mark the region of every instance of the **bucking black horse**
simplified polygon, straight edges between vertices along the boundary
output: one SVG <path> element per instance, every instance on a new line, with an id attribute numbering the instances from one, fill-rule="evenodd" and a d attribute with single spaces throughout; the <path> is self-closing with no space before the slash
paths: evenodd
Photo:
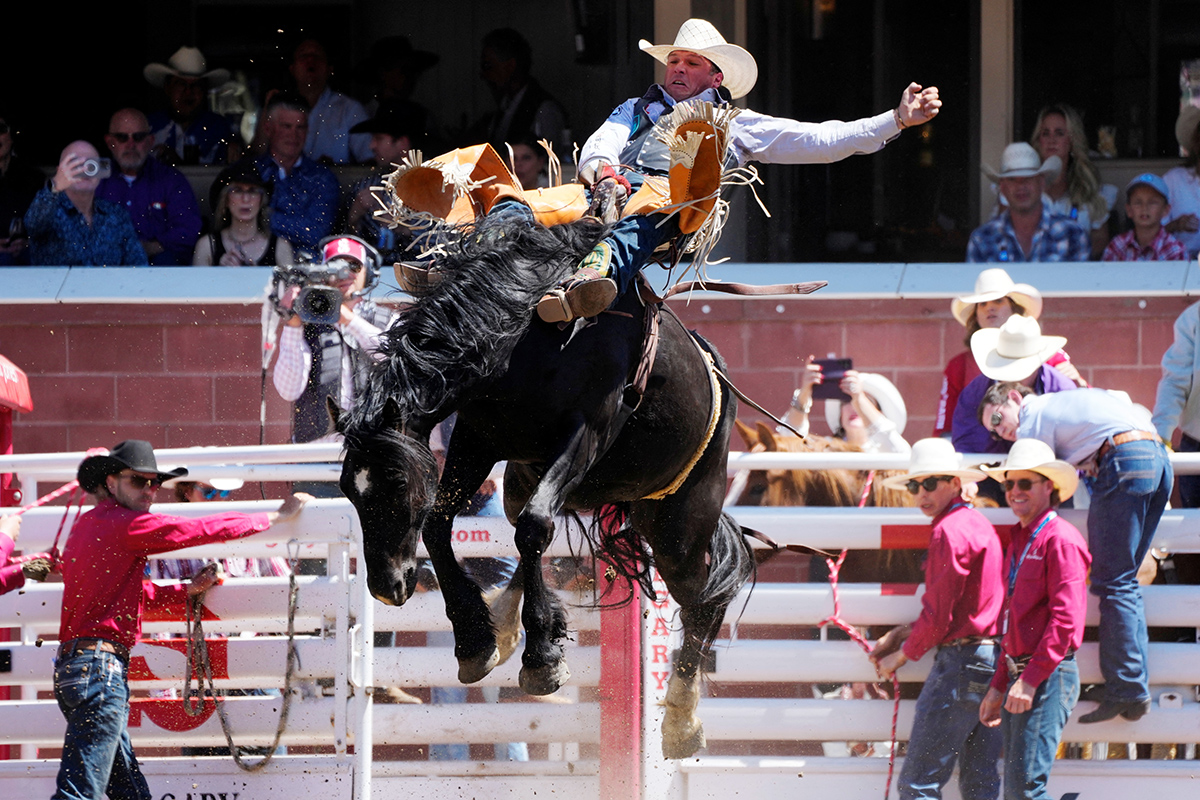
<path id="1" fill-rule="evenodd" d="M 633 290 L 597 318 L 563 326 L 543 323 L 532 312 L 539 297 L 571 271 L 606 231 L 588 219 L 549 228 L 494 214 L 466 228 L 435 262 L 440 281 L 430 287 L 383 336 L 367 390 L 353 410 L 334 418 L 346 444 L 341 486 L 360 516 L 370 592 L 382 602 L 401 606 L 415 590 L 417 541 L 422 536 L 441 586 L 454 634 L 461 683 L 477 682 L 512 653 L 518 641 L 517 608 L 523 590 L 520 618 L 526 634 L 519 685 L 530 695 L 552 694 L 569 678 L 562 643 L 567 633 L 565 610 L 542 576 L 541 559 L 554 534 L 556 516 L 565 510 L 617 509 L 625 540 L 639 543 L 609 560 L 646 585 L 650 558 L 681 608 L 683 639 L 667 692 L 662 751 L 667 758 L 687 757 L 705 745 L 702 725 L 696 715 L 702 657 L 717 636 L 728 605 L 753 573 L 753 557 L 739 525 L 722 511 L 729 437 L 736 415 L 736 400 L 720 388 L 712 370 L 725 368 L 714 348 L 664 309 L 655 360 L 639 404 L 630 415 L 621 414 L 642 352 L 644 306 Z M 522 563 L 508 588 L 490 608 L 479 587 L 457 561 L 452 548 L 452 521 L 498 462 L 505 459 L 504 501 Z M 440 480 L 428 444 L 431 429 L 454 411 L 458 414 Z M 601 550 L 617 535 L 598 539 Z"/>

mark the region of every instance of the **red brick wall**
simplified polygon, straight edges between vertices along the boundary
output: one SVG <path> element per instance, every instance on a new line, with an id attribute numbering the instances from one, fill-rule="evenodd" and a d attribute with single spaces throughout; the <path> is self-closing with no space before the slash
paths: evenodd
<path id="1" fill-rule="evenodd" d="M 127 437 L 146 438 L 161 447 L 255 444 L 259 439 L 259 307 L 234 305 L 47 305 L 0 305 L 0 351 L 28 373 L 36 409 L 31 413 L 14 415 L 14 452 L 21 453 L 66 451 L 109 445 Z M 776 413 L 785 409 L 806 355 L 824 356 L 829 352 L 852 357 L 857 368 L 879 372 L 893 380 L 906 398 L 911 419 L 905 436 L 912 442 L 931 431 L 942 368 L 948 359 L 963 349 L 963 329 L 949 314 L 949 300 L 808 300 L 672 301 L 679 315 L 717 345 L 741 389 Z M 1135 400 L 1152 407 L 1162 354 L 1172 340 L 1172 321 L 1190 302 L 1188 298 L 1148 298 L 1143 309 L 1138 299 L 1047 299 L 1043 330 L 1068 337 L 1067 352 L 1093 385 L 1127 390 Z M 291 431 L 287 405 L 278 397 L 267 378 L 268 443 L 286 442 Z"/>
<path id="2" fill-rule="evenodd" d="M 964 349 L 964 329 L 949 313 L 950 300 L 810 300 L 726 300 L 671 304 L 683 319 L 714 343 L 727 361 L 731 375 L 743 391 L 777 415 L 786 409 L 807 355 L 823 358 L 830 352 L 852 358 L 857 369 L 881 373 L 893 381 L 905 397 L 910 419 L 904 436 L 911 442 L 931 434 L 943 368 L 949 359 Z M 1128 391 L 1135 401 L 1152 408 L 1163 354 L 1171 342 L 1173 321 L 1195 298 L 1172 297 L 1141 299 L 1048 298 L 1041 321 L 1044 333 L 1067 336 L 1066 351 L 1091 385 Z M 813 414 L 814 431 L 827 433 L 822 414 Z M 742 418 L 758 416 L 744 408 Z"/>

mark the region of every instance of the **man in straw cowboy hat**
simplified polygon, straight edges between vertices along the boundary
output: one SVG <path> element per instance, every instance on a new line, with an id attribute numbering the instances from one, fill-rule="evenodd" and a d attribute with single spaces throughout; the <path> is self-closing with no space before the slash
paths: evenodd
<path id="1" fill-rule="evenodd" d="M 80 517 L 71 530 L 61 557 L 64 591 L 54 682 L 55 697 L 68 723 L 54 799 L 99 798 L 105 796 L 148 800 L 152 797 L 134 755 L 126 727 L 129 711 L 129 652 L 139 639 L 143 609 L 148 603 L 160 607 L 182 601 L 184 593 L 200 594 L 215 582 L 215 572 L 202 574 L 187 591 L 181 585 L 166 587 L 143 582 L 148 557 L 189 547 L 245 537 L 268 529 L 275 522 L 295 518 L 309 498 L 306 494 L 288 497 L 276 512 L 248 514 L 227 512 L 199 518 L 172 517 L 148 511 L 162 482 L 187 475 L 187 469 L 160 470 L 150 442 L 129 439 L 115 446 L 107 455 L 92 455 L 82 461 L 76 474 L 81 488 L 97 498 L 96 506 Z"/>
<path id="2" fill-rule="evenodd" d="M 144 68 L 143 75 L 149 84 L 163 89 L 168 102 L 168 110 L 150 114 L 148 118 L 158 157 L 175 164 L 222 164 L 235 162 L 240 152 L 238 138 L 227 120 L 207 107 L 207 92 L 225 85 L 231 77 L 227 69 L 208 70 L 205 56 L 199 49 L 185 46 L 178 49 L 166 63 L 151 63 Z"/>
<path id="3" fill-rule="evenodd" d="M 852 122 L 809 123 L 742 110 L 724 118 L 729 128 L 715 137 L 726 145 L 707 165 L 718 174 L 700 177 L 711 189 L 699 190 L 696 179 L 705 171 L 703 154 L 678 157 L 656 132 L 656 124 L 685 101 L 694 101 L 691 110 L 678 108 L 679 114 L 702 114 L 701 101 L 713 105 L 715 118 L 723 118 L 718 110 L 751 91 L 759 73 L 754 57 L 740 46 L 728 43 L 709 21 L 691 18 L 682 24 L 673 43 L 657 45 L 641 39 L 639 48 L 667 66 L 665 80 L 617 107 L 585 144 L 579 155 L 579 176 L 597 198 L 617 196 L 619 202 L 643 185 L 645 176 L 671 176 L 670 202 L 681 203 L 677 183 L 690 183 L 682 199 L 694 202 L 719 189 L 719 172 L 723 162 L 826 163 L 881 149 L 904 129 L 933 120 L 941 106 L 937 88 L 910 84 L 903 92 L 899 106 L 881 114 Z M 711 212 L 715 198 L 699 204 L 699 214 L 686 206 L 670 218 L 658 213 L 626 214 L 609 237 L 581 262 L 579 271 L 538 303 L 538 316 L 551 322 L 594 316 L 607 308 L 629 285 L 654 250 L 678 234 L 696 232 Z"/>
<path id="4" fill-rule="evenodd" d="M 1001 576 L 1002 546 L 991 523 L 963 500 L 963 484 L 984 479 L 984 472 L 964 467 L 962 458 L 946 439 L 928 438 L 914 444 L 909 472 L 883 481 L 888 488 L 906 489 L 916 497 L 916 504 L 932 521 L 921 613 L 916 622 L 894 628 L 881 638 L 869 657 L 884 680 L 907 662 L 920 660 L 930 649 L 937 648 L 935 659 L 918 699 L 907 754 L 897 787 L 901 798 L 939 797 L 958 761 L 960 791 L 964 800 L 994 800 L 1000 787 L 996 766 L 1001 744 L 999 732 L 982 725 L 977 711 L 996 667 L 998 620 L 1004 596 Z"/>
<path id="5" fill-rule="evenodd" d="M 1009 442 L 992 436 L 980 423 L 978 415 L 979 402 L 993 381 L 1019 382 L 1035 394 L 1047 394 L 1075 389 L 1076 384 L 1048 363 L 1059 354 L 1067 341 L 1065 337 L 1043 335 L 1036 319 L 1032 316 L 1012 315 L 999 328 L 984 328 L 976 331 L 971 338 L 972 358 L 982 374 L 971 381 L 962 391 L 952 421 L 952 441 L 957 451 L 969 453 L 1004 453 L 1010 448 Z"/>
<path id="6" fill-rule="evenodd" d="M 1101 389 L 1083 389 L 1033 397 L 1024 385 L 1000 382 L 989 389 L 979 405 L 980 420 L 986 428 L 1006 440 L 1037 439 L 1051 447 L 1056 456 L 1093 476 L 1087 522 L 1089 550 L 1094 558 L 1090 591 L 1099 597 L 1100 617 L 1099 635 L 1101 671 L 1105 681 L 1100 707 L 1083 716 L 1080 722 L 1089 723 L 1120 717 L 1136 721 L 1151 708 L 1147 668 L 1148 635 L 1137 572 L 1147 552 L 1172 489 L 1173 474 L 1166 448 L 1148 419 L 1141 419 L 1128 399 Z"/>
<path id="7" fill-rule="evenodd" d="M 1054 452 L 1042 441 L 1022 438 L 1015 443 L 1004 464 L 984 470 L 1004 484 L 1008 503 L 1020 521 L 1011 528 L 1003 569 L 1007 596 L 1001 622 L 1003 655 L 979 711 L 979 719 L 989 727 L 1000 727 L 1005 755 L 1004 778 L 1005 798 L 1050 798 L 1045 789 L 1063 728 L 1079 696 L 1080 682 L 1074 654 L 1082 642 L 1086 607 L 1085 587 L 1090 557 L 1081 533 L 1057 514 L 1055 508 L 1074 493 L 1079 482 L 1074 466 L 1054 458 Z"/>
<path id="8" fill-rule="evenodd" d="M 998 172 L 985 164 L 982 168 L 987 177 L 998 184 L 999 193 L 1008 206 L 971 233 L 967 251 L 967 262 L 1086 261 L 1091 250 L 1089 233 L 1068 217 L 1052 214 L 1042 201 L 1046 176 L 1057 174 L 1062 167 L 1061 160 L 1053 155 L 1043 163 L 1036 150 L 1028 143 L 1018 142 L 1005 147 Z"/>

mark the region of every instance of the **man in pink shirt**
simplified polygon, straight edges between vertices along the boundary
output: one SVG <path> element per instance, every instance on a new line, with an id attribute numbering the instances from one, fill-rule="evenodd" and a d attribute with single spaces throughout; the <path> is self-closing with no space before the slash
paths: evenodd
<path id="1" fill-rule="evenodd" d="M 931 438 L 914 443 L 909 473 L 883 482 L 890 488 L 906 488 L 933 523 L 925 571 L 925 589 L 918 621 L 895 628 L 882 637 L 870 656 L 881 678 L 888 678 L 903 664 L 921 659 L 931 648 L 938 647 L 935 660 L 918 700 L 907 753 L 897 786 L 900 798 L 938 798 L 958 761 L 960 793 L 965 800 L 996 800 L 1000 785 L 997 770 L 1001 741 L 999 732 L 980 724 L 978 709 L 996 665 L 998 616 L 1004 599 L 1001 574 L 1002 546 L 990 521 L 963 500 L 963 483 L 983 480 L 985 473 L 963 467 L 962 459 L 947 439 Z"/>
<path id="2" fill-rule="evenodd" d="M 78 468 L 79 486 L 96 497 L 97 505 L 76 522 L 63 549 L 61 561 L 64 591 L 54 683 L 55 697 L 68 723 L 54 800 L 98 799 L 104 796 L 150 800 L 150 791 L 137 763 L 126 728 L 129 713 L 128 656 L 140 633 L 143 608 L 178 602 L 186 595 L 204 592 L 215 580 L 211 573 L 187 590 L 182 584 L 165 587 L 142 581 L 148 556 L 204 544 L 245 537 L 266 530 L 274 522 L 295 517 L 309 498 L 305 494 L 288 497 L 276 512 L 251 514 L 227 513 L 192 519 L 149 513 L 149 508 L 162 481 L 187 474 L 186 468 L 160 472 L 150 442 L 131 440 L 116 445 L 109 455 L 87 457 Z"/>
<path id="3" fill-rule="evenodd" d="M 999 664 L 979 711 L 979 718 L 988 727 L 1000 727 L 1005 753 L 1004 781 L 1006 798 L 1049 799 L 1046 786 L 1063 729 L 1079 697 L 1080 682 L 1074 654 L 1082 642 L 1086 607 L 1086 580 L 1091 558 L 1081 532 L 1057 515 L 1055 508 L 1074 493 L 1078 485 L 1078 473 L 1069 463 L 1056 459 L 1050 446 L 1036 439 L 1017 439 L 1004 465 L 984 470 L 1003 483 L 1010 508 L 1020 520 L 1012 529 L 1004 563 L 1006 601 L 1001 623 L 1003 663 Z"/>

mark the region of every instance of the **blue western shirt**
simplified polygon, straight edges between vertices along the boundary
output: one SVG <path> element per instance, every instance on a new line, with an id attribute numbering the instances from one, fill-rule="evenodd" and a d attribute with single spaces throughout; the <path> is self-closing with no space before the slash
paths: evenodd
<path id="1" fill-rule="evenodd" d="M 1089 259 L 1091 246 L 1089 233 L 1075 222 L 1064 216 L 1053 214 L 1043 204 L 1042 217 L 1038 227 L 1033 236 L 1031 252 L 1026 255 L 1020 247 L 1007 209 L 972 231 L 968 245 L 966 261 L 971 263 L 1085 261 Z"/>
<path id="2" fill-rule="evenodd" d="M 54 193 L 47 187 L 38 192 L 25 215 L 25 226 L 29 237 L 31 264 L 37 266 L 109 266 L 148 265 L 147 257 L 125 209 L 98 197 L 94 201 L 92 222 L 90 226 L 65 193 Z"/>

